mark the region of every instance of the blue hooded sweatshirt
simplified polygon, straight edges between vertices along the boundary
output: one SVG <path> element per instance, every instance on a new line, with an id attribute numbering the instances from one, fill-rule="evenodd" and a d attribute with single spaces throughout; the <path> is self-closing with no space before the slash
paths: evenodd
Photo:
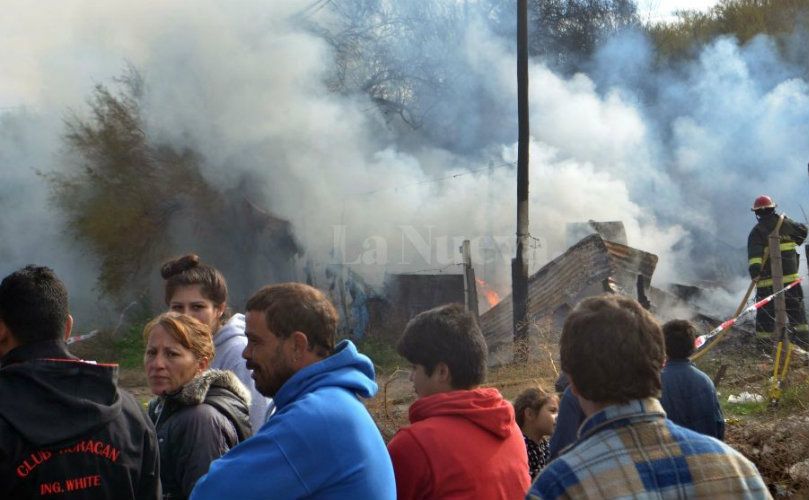
<path id="1" fill-rule="evenodd" d="M 243 442 L 212 463 L 207 474 L 199 479 L 191 495 L 191 500 L 222 499 L 319 499 L 353 499 L 396 500 L 396 487 L 392 465 L 385 444 L 373 419 L 357 396 L 370 398 L 378 391 L 370 358 L 358 353 L 352 341 L 344 340 L 337 345 L 334 354 L 297 372 L 282 385 L 275 397 L 276 412 L 253 437 Z"/>

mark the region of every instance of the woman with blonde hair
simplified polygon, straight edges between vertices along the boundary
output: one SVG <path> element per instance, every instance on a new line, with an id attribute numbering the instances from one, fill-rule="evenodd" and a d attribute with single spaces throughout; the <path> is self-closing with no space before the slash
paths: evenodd
<path id="1" fill-rule="evenodd" d="M 143 336 L 146 343 L 144 362 L 149 387 L 156 397 L 148 405 L 147 412 L 157 431 L 160 457 L 160 473 L 164 499 L 187 499 L 197 479 L 206 473 L 211 462 L 252 435 L 249 417 L 250 394 L 232 372 L 208 369 L 214 354 L 213 340 L 208 326 L 189 316 L 173 313 L 163 313 L 149 322 L 144 329 Z"/>

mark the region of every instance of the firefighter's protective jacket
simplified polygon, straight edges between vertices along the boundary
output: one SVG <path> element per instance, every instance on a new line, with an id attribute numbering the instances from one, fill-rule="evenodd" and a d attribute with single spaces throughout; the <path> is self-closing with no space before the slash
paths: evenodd
<path id="1" fill-rule="evenodd" d="M 768 245 L 768 236 L 773 232 L 778 222 L 779 214 L 773 213 L 762 216 L 757 224 L 751 231 L 748 238 L 748 265 L 751 278 L 761 277 L 757 284 L 759 288 L 772 286 L 770 259 L 761 268 L 765 249 Z M 803 243 L 807 236 L 807 226 L 792 220 L 785 216 L 779 231 L 783 274 L 783 283 L 788 284 L 798 279 L 798 270 L 799 262 L 796 248 Z"/>

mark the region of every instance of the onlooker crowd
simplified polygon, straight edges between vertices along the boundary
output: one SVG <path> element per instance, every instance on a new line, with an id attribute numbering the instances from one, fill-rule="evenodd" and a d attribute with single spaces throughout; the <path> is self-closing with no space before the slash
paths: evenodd
<path id="1" fill-rule="evenodd" d="M 414 315 L 403 331 L 396 350 L 412 364 L 411 380 L 417 400 L 409 407 L 410 425 L 400 428 L 387 445 L 362 400 L 377 393 L 374 365 L 350 340 L 337 341 L 338 312 L 324 293 L 306 284 L 287 283 L 264 286 L 247 301 L 245 314 L 225 322 L 227 286 L 220 272 L 191 253 L 164 265 L 166 311 L 146 324 L 144 366 L 153 398 L 144 412 L 131 395 L 117 387 L 117 366 L 79 360 L 68 351 L 65 341 L 72 329 L 66 288 L 49 268 L 29 266 L 6 277 L 0 284 L 0 498 L 249 499 L 410 499 L 721 498 L 768 499 L 772 497 L 753 463 L 723 442 L 724 422 L 713 383 L 689 361 L 695 334 L 694 324 L 676 319 L 661 326 L 637 301 L 610 295 L 585 299 L 566 317 L 559 346 L 563 374 L 553 394 L 532 386 L 518 395 L 512 406 L 495 388 L 486 387 L 487 347 L 475 317 L 458 304 L 445 305 Z"/>

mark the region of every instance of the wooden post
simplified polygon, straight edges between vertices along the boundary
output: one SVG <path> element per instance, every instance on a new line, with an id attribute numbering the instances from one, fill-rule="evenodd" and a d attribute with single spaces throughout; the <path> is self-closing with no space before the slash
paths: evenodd
<path id="1" fill-rule="evenodd" d="M 773 294 L 783 289 L 783 272 L 780 245 L 780 236 L 777 231 L 772 234 L 770 234 L 768 238 L 769 251 L 770 255 L 770 265 Z M 774 298 L 775 322 L 774 339 L 777 343 L 784 336 L 784 348 L 788 347 L 789 336 L 784 334 L 784 330 L 786 326 L 786 317 L 785 294 L 779 294 Z"/>
<path id="2" fill-rule="evenodd" d="M 528 291 L 528 267 L 526 258 L 529 229 L 528 215 L 529 211 L 528 199 L 529 147 L 528 66 L 527 27 L 527 0 L 517 0 L 517 76 L 518 122 L 517 201 L 517 247 L 516 256 L 512 261 L 512 293 L 513 305 L 514 361 L 523 364 L 528 363 L 528 313 L 527 309 Z"/>
<path id="3" fill-rule="evenodd" d="M 478 301 L 476 289 L 476 282 L 474 270 L 472 266 L 470 244 L 470 240 L 464 240 L 460 250 L 462 254 L 464 270 L 464 281 L 465 303 L 466 310 L 471 312 L 479 323 L 479 316 Z"/>

